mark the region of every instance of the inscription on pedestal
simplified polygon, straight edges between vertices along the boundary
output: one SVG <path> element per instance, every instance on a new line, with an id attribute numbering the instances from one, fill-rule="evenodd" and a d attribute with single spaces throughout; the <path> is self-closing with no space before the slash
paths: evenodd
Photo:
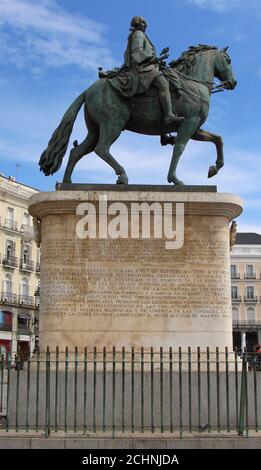
<path id="1" fill-rule="evenodd" d="M 50 316 L 74 317 L 149 318 L 157 318 L 221 320 L 229 316 L 230 293 L 229 278 L 226 263 L 228 246 L 224 241 L 189 240 L 181 250 L 173 251 L 165 250 L 164 240 L 93 240 L 89 241 L 69 240 L 50 240 L 46 251 L 43 256 L 43 267 L 48 264 L 48 270 L 44 271 L 41 293 L 43 293 L 42 314 Z M 60 265 L 63 258 L 64 264 Z"/>

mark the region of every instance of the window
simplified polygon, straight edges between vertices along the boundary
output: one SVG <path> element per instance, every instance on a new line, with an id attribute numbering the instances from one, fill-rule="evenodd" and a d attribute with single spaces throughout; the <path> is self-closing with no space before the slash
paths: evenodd
<path id="1" fill-rule="evenodd" d="M 232 299 L 238 299 L 238 287 L 234 286 L 232 286 L 231 289 Z"/>
<path id="2" fill-rule="evenodd" d="M 7 219 L 10 221 L 14 221 L 14 209 L 9 207 L 8 206 L 7 213 Z"/>
<path id="3" fill-rule="evenodd" d="M 7 240 L 6 243 L 6 258 L 10 260 L 12 258 L 15 256 L 15 243 L 13 241 Z"/>
<path id="4" fill-rule="evenodd" d="M 248 286 L 247 289 L 247 299 L 252 300 L 250 299 L 254 299 L 254 286 Z"/>
<path id="5" fill-rule="evenodd" d="M 30 226 L 30 217 L 29 213 L 24 212 L 23 217 L 23 224 L 29 226 Z"/>
<path id="6" fill-rule="evenodd" d="M 232 310 L 232 318 L 233 322 L 239 322 L 239 309 L 237 307 L 233 307 Z"/>
<path id="7" fill-rule="evenodd" d="M 30 246 L 28 244 L 24 244 L 22 252 L 22 263 L 27 264 L 30 260 Z"/>
<path id="8" fill-rule="evenodd" d="M 22 313 L 23 314 L 18 314 L 18 331 L 26 333 L 29 332 L 30 320 L 30 316 Z"/>
<path id="9" fill-rule="evenodd" d="M 254 269 L 253 265 L 246 265 L 246 277 L 249 278 L 253 278 L 254 276 Z"/>
<path id="10" fill-rule="evenodd" d="M 237 266 L 235 265 L 231 265 L 230 269 L 231 267 L 231 275 L 232 277 L 236 277 L 237 273 Z"/>
<path id="11" fill-rule="evenodd" d="M 5 277 L 3 285 L 3 291 L 8 294 L 11 294 L 12 292 L 12 278 L 11 273 L 10 275 L 9 273 L 5 275 Z"/>
<path id="12" fill-rule="evenodd" d="M 248 309 L 247 307 L 247 322 L 250 323 L 254 323 L 255 321 L 255 309 L 253 307 L 249 307 Z"/>
<path id="13" fill-rule="evenodd" d="M 20 286 L 20 295 L 24 297 L 28 297 L 29 295 L 29 282 L 28 278 L 24 277 L 23 276 Z"/>
<path id="14" fill-rule="evenodd" d="M 10 331 L 12 330 L 12 312 L 6 311 L 1 311 L 0 309 L 0 331 L 1 329 L 1 328 L 5 330 Z"/>
<path id="15" fill-rule="evenodd" d="M 6 227 L 12 230 L 15 229 L 14 214 L 14 209 L 9 207 L 8 206 L 7 212 Z"/>

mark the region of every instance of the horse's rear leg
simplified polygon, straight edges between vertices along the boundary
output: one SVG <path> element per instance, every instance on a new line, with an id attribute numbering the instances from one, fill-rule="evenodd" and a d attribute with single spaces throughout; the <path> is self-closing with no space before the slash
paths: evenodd
<path id="1" fill-rule="evenodd" d="M 92 152 L 97 144 L 99 137 L 99 130 L 95 126 L 89 125 L 89 131 L 87 136 L 83 142 L 79 145 L 77 144 L 70 152 L 68 163 L 65 172 L 63 180 L 64 183 L 71 183 L 71 176 L 74 168 L 76 164 L 83 156 L 88 154 L 88 153 Z"/>
<path id="2" fill-rule="evenodd" d="M 218 173 L 219 169 L 223 167 L 224 163 L 223 146 L 223 142 L 221 136 L 218 135 L 204 130 L 202 129 L 198 129 L 194 134 L 192 137 L 193 140 L 211 142 L 215 144 L 217 152 L 217 156 L 216 165 L 209 166 L 209 170 L 208 177 L 212 177 Z"/>
<path id="3" fill-rule="evenodd" d="M 98 144 L 95 148 L 95 153 L 100 157 L 113 168 L 115 172 L 118 177 L 117 183 L 124 184 L 128 184 L 128 178 L 124 168 L 116 161 L 110 153 L 110 148 L 113 143 L 119 136 L 126 122 L 119 122 L 112 127 L 109 122 L 100 124 L 100 131 Z"/>

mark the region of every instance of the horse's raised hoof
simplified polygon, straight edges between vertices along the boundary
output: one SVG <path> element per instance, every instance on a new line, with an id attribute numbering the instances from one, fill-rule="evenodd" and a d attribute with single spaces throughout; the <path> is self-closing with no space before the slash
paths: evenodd
<path id="1" fill-rule="evenodd" d="M 123 184 L 128 185 L 128 179 L 127 175 L 119 175 L 118 179 L 117 180 L 117 184 Z"/>
<path id="2" fill-rule="evenodd" d="M 214 176 L 218 173 L 218 171 L 216 167 L 216 166 L 213 165 L 209 167 L 208 178 L 210 178 Z"/>

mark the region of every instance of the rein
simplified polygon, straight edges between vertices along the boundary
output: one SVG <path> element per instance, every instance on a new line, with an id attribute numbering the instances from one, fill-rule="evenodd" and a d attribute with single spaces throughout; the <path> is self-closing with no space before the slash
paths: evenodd
<path id="1" fill-rule="evenodd" d="M 213 82 L 203 81 L 193 78 L 192 77 L 181 72 L 173 66 L 173 70 L 175 70 L 175 72 L 181 76 L 186 80 L 190 80 L 194 82 L 202 84 L 206 86 L 208 86 L 210 94 L 212 94 L 225 91 L 225 87 L 226 81 L 222 81 L 220 84 L 216 85 Z M 206 52 L 210 52 L 208 51 L 203 51 Z"/>

